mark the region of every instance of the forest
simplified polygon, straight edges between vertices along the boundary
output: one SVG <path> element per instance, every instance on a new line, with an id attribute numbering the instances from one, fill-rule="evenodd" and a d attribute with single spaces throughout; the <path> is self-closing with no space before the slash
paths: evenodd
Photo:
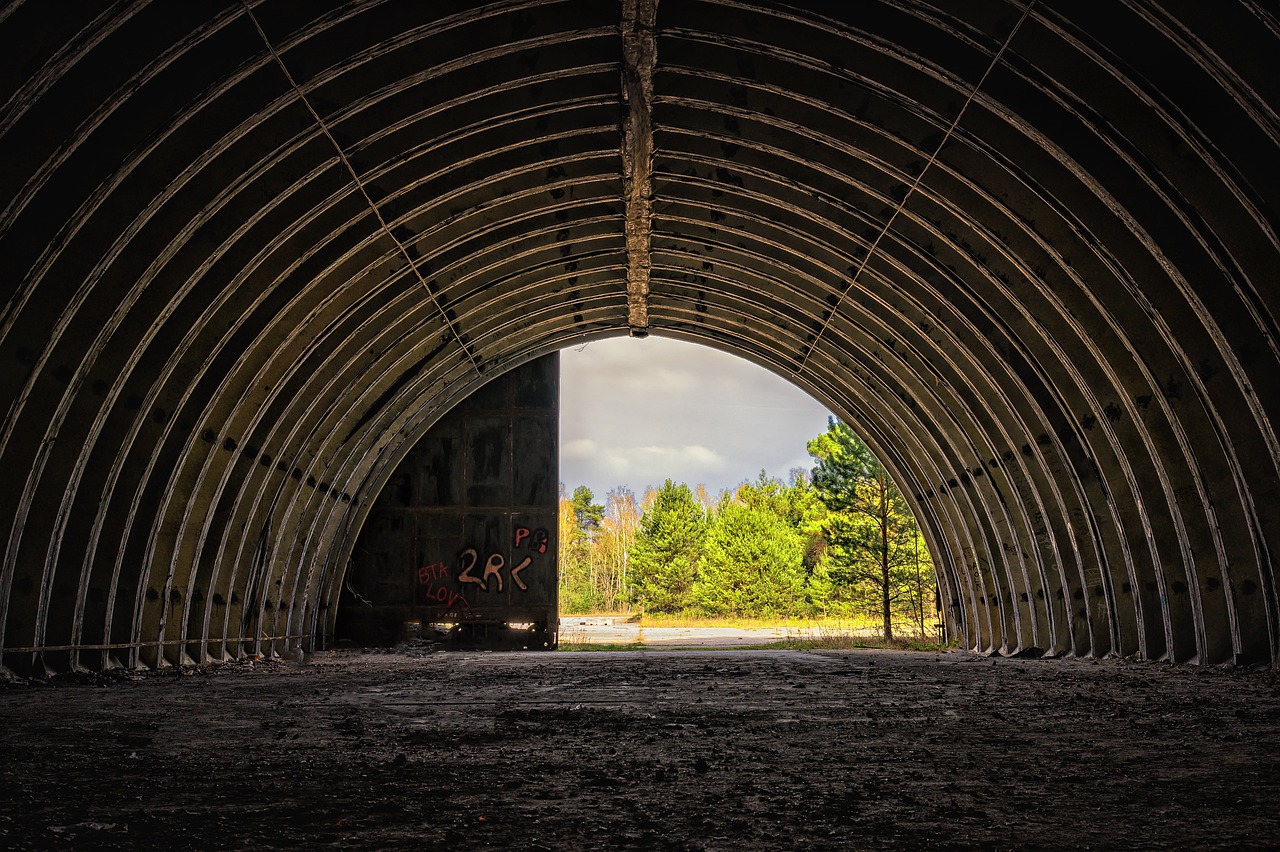
<path id="1" fill-rule="evenodd" d="M 691 618 L 830 619 L 875 624 L 886 642 L 897 632 L 920 636 L 933 635 L 937 624 L 935 576 L 929 554 L 910 508 L 878 459 L 844 422 L 831 418 L 826 431 L 807 443 L 814 467 L 793 469 L 787 483 L 761 472 L 755 480 L 712 496 L 705 487 L 667 481 L 638 498 L 628 487 L 612 488 L 600 503 L 587 486 L 561 490 L 559 518 L 560 610 L 567 614 L 606 613 L 670 614 Z"/>

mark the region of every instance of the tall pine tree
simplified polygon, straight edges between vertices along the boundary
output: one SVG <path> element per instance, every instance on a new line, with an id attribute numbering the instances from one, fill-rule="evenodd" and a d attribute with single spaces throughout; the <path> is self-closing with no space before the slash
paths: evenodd
<path id="1" fill-rule="evenodd" d="M 649 612 L 678 612 L 689 607 L 707 524 L 706 514 L 686 484 L 675 485 L 669 478 L 654 494 L 652 504 L 645 510 L 635 537 L 630 560 L 631 602 Z"/>
<path id="2" fill-rule="evenodd" d="M 813 471 L 813 485 L 820 499 L 832 513 L 827 526 L 834 576 L 855 586 L 868 582 L 875 587 L 883 624 L 883 635 L 886 642 L 893 639 L 892 617 L 895 601 L 906 593 L 911 577 L 906 573 L 917 552 L 918 528 L 906 500 L 881 463 L 846 423 L 831 418 L 826 432 L 809 442 L 808 451 L 817 463 Z"/>

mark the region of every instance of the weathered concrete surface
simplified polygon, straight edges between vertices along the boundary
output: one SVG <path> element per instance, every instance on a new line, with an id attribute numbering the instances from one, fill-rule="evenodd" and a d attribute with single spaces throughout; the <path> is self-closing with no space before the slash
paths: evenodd
<path id="1" fill-rule="evenodd" d="M 913 653 L 710 651 L 585 654 L 320 654 L 310 663 L 228 664 L 220 668 L 84 678 L 75 684 L 0 690 L 0 848 L 282 848 L 723 849 L 1264 847 L 1280 839 L 1280 695 L 1272 672 L 1103 661 L 1038 661 Z"/>
<path id="2" fill-rule="evenodd" d="M 908 495 L 934 556 L 948 629 L 968 649 L 1242 665 L 1280 660 L 1280 225 L 1279 17 L 1274 3 L 1056 0 L 929 3 L 744 0 L 305 2 L 123 0 L 117 3 L 6 3 L 0 20 L 0 471 L 0 666 L 24 674 L 312 652 L 331 645 L 353 543 L 386 483 L 418 440 L 462 398 L 527 359 L 600 338 L 645 333 L 714 346 L 785 376 L 856 427 Z"/>
<path id="3" fill-rule="evenodd" d="M 534 624 L 519 644 L 498 647 L 554 646 L 558 606 L 558 490 L 559 354 L 553 353 L 521 366 L 489 382 L 438 421 L 400 465 L 379 495 L 357 538 L 345 579 L 335 634 L 360 646 L 389 646 L 404 638 L 409 624 L 464 624 L 469 635 L 499 634 L 501 624 Z"/>

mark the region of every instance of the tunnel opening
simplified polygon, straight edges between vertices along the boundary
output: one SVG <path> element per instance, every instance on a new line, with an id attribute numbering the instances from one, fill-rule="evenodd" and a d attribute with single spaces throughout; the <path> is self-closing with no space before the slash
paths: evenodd
<path id="1" fill-rule="evenodd" d="M 1280 81 L 1280 20 L 1274 0 L 994 0 L 940 3 L 915 0 L 583 0 L 10 2 L 0 8 L 0 681 L 85 683 L 94 689 L 0 688 L 0 835 L 14 847 L 515 846 L 818 848 L 965 846 L 1257 846 L 1280 836 L 1275 669 L 1280 663 Z M 351 570 L 353 545 L 376 506 L 404 456 L 456 405 L 508 370 L 569 345 L 621 335 L 701 342 L 786 375 L 857 427 L 908 498 L 929 544 L 957 654 L 781 653 L 743 680 L 701 655 L 630 656 L 329 654 L 335 622 L 380 602 Z M 474 522 L 459 510 L 457 528 L 403 566 L 407 601 L 386 623 L 457 625 L 414 573 L 474 549 L 475 599 L 511 594 L 536 524 Z M 477 622 L 480 634 L 552 624 L 550 608 Z M 633 778 L 600 759 L 611 747 L 631 761 Z"/>
<path id="2" fill-rule="evenodd" d="M 439 419 L 402 459 L 373 503 L 351 550 L 334 629 L 334 645 L 514 650 L 555 649 L 563 616 L 591 616 L 650 639 L 682 621 L 684 636 L 724 636 L 713 624 L 746 621 L 779 635 L 832 647 L 879 637 L 882 641 L 939 642 L 946 636 L 937 580 L 927 543 L 905 495 L 865 442 L 811 397 L 770 372 L 715 350 L 654 337 L 641 348 L 622 337 L 591 349 L 590 365 L 561 373 L 564 359 L 589 345 L 534 359 L 490 381 Z M 568 491 L 564 479 L 614 483 L 600 505 L 585 484 Z M 580 648 L 592 622 L 579 622 L 573 641 Z M 554 501 L 547 487 L 557 470 L 562 477 Z M 561 459 L 560 445 L 572 447 L 571 458 Z M 644 482 L 640 498 L 629 486 Z"/>

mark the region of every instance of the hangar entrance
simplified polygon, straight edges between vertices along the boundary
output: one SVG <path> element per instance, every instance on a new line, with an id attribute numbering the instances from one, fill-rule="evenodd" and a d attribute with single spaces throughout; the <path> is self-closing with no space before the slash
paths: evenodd
<path id="1" fill-rule="evenodd" d="M 496 378 L 454 407 L 417 442 L 382 488 L 355 540 L 340 595 L 334 638 L 343 645 L 543 650 L 557 647 L 561 615 L 604 617 L 625 629 L 701 637 L 727 629 L 799 637 L 821 636 L 828 642 L 933 638 L 941 615 L 935 574 L 919 525 L 895 483 L 847 426 L 833 422 L 823 406 L 778 376 L 727 355 L 671 342 L 666 350 L 646 351 L 646 364 L 667 373 L 661 400 L 648 393 L 638 411 L 577 371 L 557 353 L 537 358 Z M 663 462 L 618 467 L 623 448 L 590 441 L 608 460 L 606 476 L 626 476 L 597 506 L 587 485 L 570 493 L 560 481 L 600 480 L 575 444 L 598 432 L 616 439 L 647 442 Z M 735 420 L 760 404 L 780 411 L 775 422 L 756 422 L 735 440 L 716 419 Z M 719 462 L 703 468 L 660 451 L 690 440 Z M 634 368 L 605 347 L 598 368 L 616 378 Z M 585 393 L 621 419 L 612 423 L 581 399 Z M 627 483 L 653 481 L 639 497 Z M 687 382 L 673 372 L 690 364 Z M 572 422 L 560 428 L 561 405 Z M 680 411 L 684 427 L 666 420 Z M 561 470 L 561 442 L 570 454 Z M 875 544 L 883 539 L 883 566 Z"/>
<path id="2" fill-rule="evenodd" d="M 0 577 L 0 666 L 14 672 L 170 665 L 323 649 L 331 639 L 352 542 L 397 464 L 440 416 L 495 375 L 564 346 L 628 333 L 700 341 L 786 374 L 857 426 L 908 492 L 936 556 L 949 623 L 968 649 L 1272 665 L 1280 652 L 1280 303 L 1277 298 L 1280 121 L 1274 64 L 1280 21 L 1268 3 L 778 3 L 753 0 L 449 3 L 138 3 L 7 3 L 0 18 L 7 63 L 0 85 L 0 261 L 8 288 L 0 331 L 4 545 Z"/>
<path id="3" fill-rule="evenodd" d="M 335 637 L 362 646 L 381 646 L 422 637 L 454 646 L 537 650 L 555 648 L 558 630 L 557 549 L 559 353 L 549 353 L 490 381 L 439 420 L 400 463 L 373 505 L 352 551 L 335 627 Z"/>

